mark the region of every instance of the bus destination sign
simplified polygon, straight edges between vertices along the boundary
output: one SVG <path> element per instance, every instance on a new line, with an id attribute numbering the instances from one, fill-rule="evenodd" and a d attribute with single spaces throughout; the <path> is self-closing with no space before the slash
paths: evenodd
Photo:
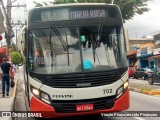
<path id="1" fill-rule="evenodd" d="M 104 18 L 106 16 L 105 11 L 106 10 L 100 9 L 98 10 L 83 10 L 79 11 L 81 10 L 77 11 L 71 11 L 69 17 L 70 15 L 70 19 L 81 19 L 96 18 Z"/>
<path id="2" fill-rule="evenodd" d="M 41 21 L 52 21 L 65 20 L 69 20 L 84 19 L 89 19 L 104 18 L 106 17 L 106 10 L 101 8 L 102 9 L 90 9 L 92 8 L 88 9 L 75 9 L 77 10 L 66 8 L 61 9 L 63 8 L 59 9 L 49 9 L 41 11 Z"/>

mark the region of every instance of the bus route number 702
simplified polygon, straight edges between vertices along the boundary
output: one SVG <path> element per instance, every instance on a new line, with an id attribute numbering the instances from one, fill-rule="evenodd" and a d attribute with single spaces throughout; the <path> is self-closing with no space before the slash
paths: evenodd
<path id="1" fill-rule="evenodd" d="M 105 94 L 112 93 L 112 89 L 103 89 L 103 94 Z"/>

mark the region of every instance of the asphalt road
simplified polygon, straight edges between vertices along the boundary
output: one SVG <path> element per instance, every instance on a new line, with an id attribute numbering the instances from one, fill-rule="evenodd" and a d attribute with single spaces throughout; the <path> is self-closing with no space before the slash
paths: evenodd
<path id="1" fill-rule="evenodd" d="M 69 118 L 70 119 L 65 118 L 60 120 L 88 120 L 86 119 L 91 120 L 159 120 L 160 118 L 160 117 L 143 117 L 147 115 L 148 112 L 148 115 L 152 115 L 155 116 L 159 114 L 160 116 L 160 103 L 159 105 L 160 101 L 160 98 L 158 97 L 146 95 L 140 93 L 132 92 L 130 90 L 130 109 L 129 109 L 126 111 L 122 112 L 122 115 L 132 114 L 132 117 L 104 117 L 100 115 L 100 117 L 90 116 Z M 117 115 L 115 116 L 119 116 L 121 115 Z M 159 112 L 157 112 L 155 111 L 159 111 Z"/>
<path id="2" fill-rule="evenodd" d="M 130 105 L 130 109 L 127 111 L 160 111 L 160 98 L 158 97 L 147 95 L 139 93 L 134 92 L 130 92 L 130 99 L 131 97 L 130 102 L 131 100 Z"/>

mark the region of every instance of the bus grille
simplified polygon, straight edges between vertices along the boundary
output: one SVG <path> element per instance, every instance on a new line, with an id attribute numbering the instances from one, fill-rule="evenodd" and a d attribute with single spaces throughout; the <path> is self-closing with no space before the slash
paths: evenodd
<path id="1" fill-rule="evenodd" d="M 76 112 L 76 105 L 85 104 L 94 104 L 94 110 L 98 110 L 111 109 L 114 105 L 115 100 L 115 96 L 109 96 L 111 97 L 99 98 L 95 99 L 81 100 L 52 100 L 52 105 L 57 113 L 65 113 Z"/>
<path id="2" fill-rule="evenodd" d="M 46 83 L 43 83 L 51 87 L 58 88 L 76 88 L 91 87 L 104 85 L 111 84 L 115 82 L 120 79 L 120 74 L 119 74 L 120 72 L 101 72 L 97 73 L 90 73 L 69 75 L 61 75 L 47 76 L 48 79 L 47 79 Z"/>

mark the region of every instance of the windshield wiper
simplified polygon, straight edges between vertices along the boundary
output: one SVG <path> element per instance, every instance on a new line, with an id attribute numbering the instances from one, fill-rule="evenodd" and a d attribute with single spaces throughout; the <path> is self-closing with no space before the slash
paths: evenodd
<path id="1" fill-rule="evenodd" d="M 98 62 L 100 66 L 100 62 L 97 54 L 95 49 L 94 48 L 92 43 L 92 47 L 93 53 L 94 62 L 95 64 L 96 57 L 97 55 Z M 93 37 L 91 33 L 91 40 L 93 44 Z"/>
<path id="2" fill-rule="evenodd" d="M 52 24 L 54 25 L 51 25 L 52 30 L 53 29 L 57 36 L 63 47 L 65 51 L 66 49 L 67 51 L 67 45 L 63 38 L 59 32 L 56 25 Z"/>
<path id="3" fill-rule="evenodd" d="M 94 46 L 94 50 L 98 47 L 101 35 L 103 29 L 103 25 L 102 20 L 98 26 L 98 30 L 96 40 Z"/>
<path id="4" fill-rule="evenodd" d="M 98 32 L 97 32 L 97 37 L 96 37 L 96 40 L 93 47 L 93 57 L 94 57 L 94 62 L 95 62 L 96 57 L 95 56 L 97 56 L 97 58 L 100 65 L 100 62 L 98 58 L 98 55 L 96 54 L 96 48 L 97 48 L 97 46 L 99 45 L 100 37 L 101 37 L 102 29 L 103 28 L 103 24 L 101 20 L 100 24 L 98 25 Z M 93 43 L 93 40 L 92 40 L 92 43 Z M 93 39 L 93 38 L 92 39 Z"/>

